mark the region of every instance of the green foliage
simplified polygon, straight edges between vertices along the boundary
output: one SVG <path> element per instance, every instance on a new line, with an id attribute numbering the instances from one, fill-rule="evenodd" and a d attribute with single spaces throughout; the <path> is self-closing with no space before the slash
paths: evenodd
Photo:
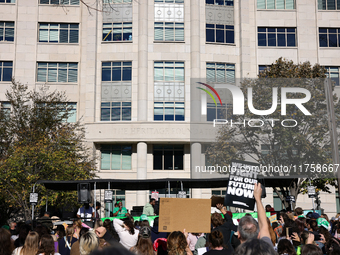
<path id="1" fill-rule="evenodd" d="M 281 58 L 259 74 L 259 78 L 254 80 L 246 80 L 241 83 L 241 89 L 244 95 L 248 95 L 248 88 L 252 88 L 252 100 L 255 110 L 266 110 L 271 108 L 273 100 L 272 91 L 273 86 L 278 88 L 278 105 L 275 112 L 269 115 L 260 116 L 252 114 L 245 106 L 245 115 L 232 117 L 234 122 L 243 122 L 243 120 L 258 119 L 253 125 L 260 125 L 261 121 L 266 124 L 260 127 L 252 127 L 239 125 L 235 126 L 225 125 L 220 130 L 216 142 L 208 153 L 208 161 L 214 164 L 230 164 L 232 159 L 241 159 L 246 156 L 263 165 L 280 166 L 298 166 L 308 164 L 327 164 L 332 163 L 327 108 L 324 83 L 325 69 L 317 64 L 313 66 L 308 62 L 297 64 Z M 302 105 L 313 115 L 306 115 L 293 105 L 287 105 L 287 115 L 281 115 L 281 91 L 282 87 L 301 87 L 307 89 L 311 94 L 311 99 Z M 277 191 L 284 196 L 288 195 L 288 189 L 295 196 L 306 188 L 306 178 L 297 174 L 290 187 L 278 187 Z M 311 177 L 313 183 L 321 190 L 329 192 L 327 185 L 335 183 L 327 175 L 323 181 Z M 298 124 L 294 127 L 283 127 L 280 122 L 286 119 L 294 119 Z M 288 93 L 287 98 L 302 98 L 306 95 L 297 93 Z M 267 119 L 275 119 L 274 125 Z M 337 100 L 336 96 L 333 96 L 334 104 Z M 336 114 L 339 114 L 339 109 L 336 109 Z M 293 125 L 292 122 L 284 124 Z M 264 148 L 267 153 L 262 153 Z"/>
<path id="2" fill-rule="evenodd" d="M 33 185 L 39 180 L 83 180 L 95 177 L 95 161 L 89 150 L 84 143 L 85 134 L 84 128 L 79 122 L 71 123 L 65 122 L 72 112 L 72 106 L 68 105 L 65 93 L 55 91 L 50 93 L 44 85 L 39 91 L 28 91 L 28 87 L 13 81 L 11 90 L 6 92 L 6 96 L 12 108 L 10 113 L 0 112 L 0 136 L 1 140 L 0 163 L 0 188 L 5 194 L 7 206 L 16 208 L 21 206 L 26 218 L 30 218 L 29 192 L 32 192 Z M 77 201 L 75 193 L 55 192 L 48 191 L 41 185 L 36 185 L 35 192 L 39 193 L 39 202 L 37 209 L 45 204 L 47 195 L 50 205 L 62 205 L 66 202 Z"/>

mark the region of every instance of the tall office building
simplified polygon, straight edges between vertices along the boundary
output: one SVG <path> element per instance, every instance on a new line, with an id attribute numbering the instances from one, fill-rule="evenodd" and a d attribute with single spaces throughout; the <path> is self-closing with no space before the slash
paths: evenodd
<path id="1" fill-rule="evenodd" d="M 280 57 L 292 60 L 296 63 L 307 61 L 325 66 L 329 75 L 339 87 L 340 53 L 340 2 L 335 0 L 133 0 L 32 0 L 0 0 L 0 98 L 3 107 L 10 107 L 5 101 L 5 92 L 10 86 L 11 75 L 21 83 L 28 84 L 31 89 L 47 84 L 54 90 L 66 91 L 69 100 L 74 105 L 75 113 L 69 121 L 80 119 L 86 125 L 86 140 L 98 157 L 98 177 L 108 179 L 135 179 L 190 178 L 190 156 L 193 150 L 203 150 L 202 146 L 194 147 L 190 144 L 190 79 L 207 78 L 231 82 L 239 78 L 255 78 L 259 71 Z M 122 199 L 129 210 L 134 205 L 145 205 L 151 191 L 124 191 L 114 190 L 114 199 Z M 336 195 L 333 189 L 331 195 L 321 194 L 322 206 L 326 212 L 333 214 L 340 209 L 335 203 Z M 208 198 L 213 194 L 222 194 L 225 188 L 216 189 L 186 190 L 189 197 L 198 198 Z M 264 203 L 269 203 L 280 209 L 280 202 L 271 189 L 267 189 L 267 197 Z M 301 195 L 297 201 L 302 207 L 311 208 L 311 200 Z M 159 191 L 161 195 L 166 193 L 166 189 Z"/>

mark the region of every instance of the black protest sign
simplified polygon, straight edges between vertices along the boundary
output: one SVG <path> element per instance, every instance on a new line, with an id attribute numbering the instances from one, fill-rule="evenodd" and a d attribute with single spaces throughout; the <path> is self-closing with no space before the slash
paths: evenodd
<path id="1" fill-rule="evenodd" d="M 225 205 L 250 210 L 254 210 L 255 202 L 253 192 L 254 194 L 254 189 L 255 185 L 258 181 L 259 165 L 251 162 L 241 161 L 232 161 L 231 167 L 227 189 L 225 199 Z"/>

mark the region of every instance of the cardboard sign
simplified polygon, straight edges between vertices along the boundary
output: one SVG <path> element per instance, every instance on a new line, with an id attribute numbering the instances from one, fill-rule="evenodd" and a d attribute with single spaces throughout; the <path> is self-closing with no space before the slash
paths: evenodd
<path id="1" fill-rule="evenodd" d="M 209 199 L 169 198 L 160 198 L 159 228 L 159 232 L 183 231 L 184 229 L 188 232 L 197 233 L 210 233 L 211 227 L 211 214 L 210 210 L 211 200 Z"/>
<path id="2" fill-rule="evenodd" d="M 211 207 L 216 207 L 217 204 L 224 204 L 224 197 L 218 196 L 214 196 L 214 194 L 211 198 Z"/>
<path id="3" fill-rule="evenodd" d="M 255 200 L 253 194 L 255 185 L 258 181 L 257 177 L 259 173 L 259 165 L 251 162 L 241 161 L 234 161 L 231 166 L 231 170 L 225 198 L 225 205 L 250 210 L 254 210 Z"/>

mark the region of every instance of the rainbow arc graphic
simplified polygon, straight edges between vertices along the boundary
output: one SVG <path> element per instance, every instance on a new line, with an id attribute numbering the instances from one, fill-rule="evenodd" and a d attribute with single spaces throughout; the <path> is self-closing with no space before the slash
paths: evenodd
<path id="1" fill-rule="evenodd" d="M 223 105 L 221 99 L 219 95 L 215 89 L 211 86 L 207 84 L 201 82 L 197 82 L 200 84 L 205 86 L 213 92 L 217 97 L 221 105 L 222 107 Z M 214 96 L 213 95 L 209 90 L 199 87 L 195 87 L 205 92 L 211 97 L 215 104 L 216 107 L 217 105 L 217 103 Z"/>

